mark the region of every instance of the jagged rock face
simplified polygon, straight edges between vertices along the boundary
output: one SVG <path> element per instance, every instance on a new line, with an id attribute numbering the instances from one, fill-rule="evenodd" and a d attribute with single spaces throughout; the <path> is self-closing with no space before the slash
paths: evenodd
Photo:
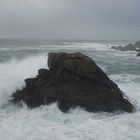
<path id="1" fill-rule="evenodd" d="M 66 112 L 71 108 L 79 106 L 89 111 L 93 112 L 104 111 L 108 112 L 121 111 L 131 112 L 134 110 L 134 106 L 125 98 L 124 99 L 123 94 L 116 84 L 108 78 L 108 77 L 96 64 L 92 59 L 85 55 L 80 53 L 75 53 L 71 54 L 65 53 L 49 53 L 48 62 L 49 70 L 45 69 L 39 69 L 38 74 L 35 78 L 30 78 L 25 80 L 26 86 L 22 90 L 14 92 L 12 96 L 14 102 L 18 102 L 22 100 L 31 108 L 36 107 L 40 105 L 47 105 L 56 101 L 61 111 Z"/>

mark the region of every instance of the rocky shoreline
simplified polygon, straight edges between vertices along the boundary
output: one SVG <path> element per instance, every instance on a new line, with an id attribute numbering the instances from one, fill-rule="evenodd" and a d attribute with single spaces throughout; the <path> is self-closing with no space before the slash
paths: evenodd
<path id="1" fill-rule="evenodd" d="M 140 52 L 136 54 L 138 55 L 136 56 L 140 56 Z"/>
<path id="2" fill-rule="evenodd" d="M 25 102 L 28 107 L 32 108 L 37 107 L 41 105 L 48 105 L 55 102 L 57 103 L 59 109 L 63 112 L 68 112 L 70 108 L 80 107 L 90 112 L 96 112 L 103 111 L 108 112 L 123 111 L 131 113 L 135 110 L 135 108 L 132 103 L 128 100 L 122 91 L 118 88 L 117 84 L 113 82 L 93 60 L 89 57 L 81 53 L 69 53 L 60 52 L 58 53 L 49 53 L 48 58 L 48 64 L 49 70 L 45 69 L 41 69 L 38 71 L 38 75 L 34 78 L 25 79 L 26 86 L 23 89 L 19 90 L 12 94 L 12 102 L 17 103 L 21 101 Z"/>
<path id="3" fill-rule="evenodd" d="M 123 46 L 112 46 L 111 49 L 113 49 L 123 51 L 134 51 L 138 52 L 136 56 L 140 56 L 140 39 L 138 42 L 137 40 L 134 44 L 130 44 Z"/>

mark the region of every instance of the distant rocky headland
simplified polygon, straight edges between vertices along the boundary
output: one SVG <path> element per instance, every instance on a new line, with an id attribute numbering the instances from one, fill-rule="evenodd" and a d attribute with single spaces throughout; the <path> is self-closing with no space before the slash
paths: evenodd
<path id="1" fill-rule="evenodd" d="M 140 56 L 140 52 L 136 54 L 138 55 L 136 56 Z"/>
<path id="2" fill-rule="evenodd" d="M 112 46 L 111 49 L 113 49 L 123 51 L 137 51 L 138 52 L 137 56 L 140 56 L 140 40 L 138 41 L 137 41 L 133 44 L 129 44 L 125 46 Z"/>
<path id="3" fill-rule="evenodd" d="M 116 83 L 109 79 L 109 78 L 97 64 L 89 57 L 81 53 L 68 53 L 60 52 L 58 53 L 49 53 L 48 58 L 48 65 L 49 69 L 40 69 L 37 76 L 33 78 L 25 79 L 26 86 L 23 89 L 19 90 L 12 94 L 12 102 L 17 103 L 21 101 L 25 102 L 28 107 L 32 108 L 37 107 L 41 105 L 48 105 L 51 103 L 57 103 L 59 109 L 64 112 L 68 112 L 70 108 L 81 107 L 90 112 L 97 112 L 101 111 L 110 112 L 120 111 L 131 112 L 135 110 L 135 108 L 133 105 L 124 94 L 118 87 Z"/>

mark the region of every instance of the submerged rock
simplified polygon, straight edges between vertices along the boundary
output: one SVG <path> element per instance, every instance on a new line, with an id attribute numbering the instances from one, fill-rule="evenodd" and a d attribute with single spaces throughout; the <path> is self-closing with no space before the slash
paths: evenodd
<path id="1" fill-rule="evenodd" d="M 49 70 L 45 69 L 39 69 L 38 74 L 35 78 L 30 78 L 25 80 L 26 86 L 21 90 L 16 91 L 12 96 L 13 98 L 12 102 L 18 102 L 22 100 L 31 108 L 36 107 L 40 105 L 47 105 L 56 101 L 58 106 L 61 111 L 66 112 L 71 108 L 79 106 L 91 112 L 105 111 L 107 112 L 122 111 L 131 112 L 134 110 L 134 106 L 125 98 L 122 92 L 114 82 L 110 80 L 106 74 L 96 64 L 91 58 L 83 54 L 79 53 L 72 53 L 70 54 L 66 53 L 61 52 L 57 53 L 49 53 L 48 62 Z"/>

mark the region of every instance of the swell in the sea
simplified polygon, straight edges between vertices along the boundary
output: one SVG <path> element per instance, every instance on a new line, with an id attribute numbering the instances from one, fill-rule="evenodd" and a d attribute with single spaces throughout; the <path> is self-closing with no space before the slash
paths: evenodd
<path id="1" fill-rule="evenodd" d="M 123 52 L 111 50 L 111 51 L 103 46 L 103 48 L 93 47 L 96 44 L 91 44 L 90 48 L 86 49 L 84 45 L 80 48 L 76 47 L 74 51 L 80 49 L 94 58 L 98 63 L 108 74 L 110 78 L 116 82 L 119 86 L 136 104 L 137 111 L 132 114 L 124 113 L 120 114 L 114 113 L 106 113 L 102 112 L 98 113 L 89 113 L 83 110 L 78 108 L 70 111 L 72 113 L 65 114 L 60 111 L 55 104 L 48 106 L 41 106 L 35 109 L 30 110 L 23 102 L 22 105 L 24 106 L 9 104 L 8 101 L 11 95 L 15 90 L 24 86 L 24 79 L 35 76 L 39 68 L 47 68 L 47 52 L 42 54 L 38 54 L 31 57 L 29 56 L 19 60 L 18 59 L 14 59 L 3 62 L 0 63 L 0 139 L 5 140 L 56 140 L 122 140 L 139 140 L 140 138 L 139 129 L 140 131 L 140 86 L 140 76 L 138 71 L 129 66 L 138 66 L 132 63 L 138 63 L 139 58 L 135 58 L 135 52 Z M 113 55 L 115 60 L 109 58 Z M 61 50 L 65 49 L 64 48 L 58 48 Z M 74 47 L 75 44 L 70 44 Z M 116 67 L 117 63 L 119 65 Z M 80 46 L 81 44 L 77 44 Z M 124 62 L 128 62 L 124 64 Z M 130 62 L 130 64 L 127 63 Z"/>

